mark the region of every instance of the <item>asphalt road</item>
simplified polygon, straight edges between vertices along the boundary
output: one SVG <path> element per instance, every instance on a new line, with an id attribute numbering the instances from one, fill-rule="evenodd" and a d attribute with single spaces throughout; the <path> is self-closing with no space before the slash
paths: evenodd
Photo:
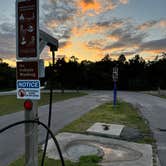
<path id="1" fill-rule="evenodd" d="M 138 107 L 142 114 L 148 121 L 151 129 L 153 133 L 156 140 L 158 154 L 161 165 L 162 166 L 166 166 L 166 103 L 166 99 L 164 99 L 157 97 L 145 94 L 130 92 L 119 92 L 119 94 L 120 98 L 130 103 L 131 103 L 137 107 Z M 164 129 L 165 131 L 161 131 L 158 129 Z"/>
<path id="2" fill-rule="evenodd" d="M 149 122 L 151 130 L 152 130 L 157 141 L 157 145 L 159 157 L 162 166 L 166 166 L 166 132 L 159 131 L 159 128 L 166 129 L 166 99 L 164 99 L 140 93 L 132 92 L 118 92 L 118 97 L 138 107 L 143 115 Z M 61 128 L 75 119 L 76 119 L 93 108 L 99 105 L 112 99 L 112 92 L 108 91 L 93 91 L 87 96 L 82 97 L 73 99 L 71 99 L 53 104 L 52 125 L 51 127 L 55 134 L 60 128 Z M 10 162 L 14 160 L 24 153 L 24 131 L 23 133 L 24 128 L 23 126 L 19 126 L 4 133 L 0 135 L 0 166 L 7 166 Z M 24 119 L 24 113 L 22 112 L 17 113 L 1 117 L 0 118 L 0 126 L 2 127 L 11 123 Z M 48 114 L 48 106 L 43 106 L 39 108 L 39 116 L 40 120 L 46 123 Z M 44 140 L 45 133 L 43 129 L 39 129 L 39 141 L 41 144 Z"/>

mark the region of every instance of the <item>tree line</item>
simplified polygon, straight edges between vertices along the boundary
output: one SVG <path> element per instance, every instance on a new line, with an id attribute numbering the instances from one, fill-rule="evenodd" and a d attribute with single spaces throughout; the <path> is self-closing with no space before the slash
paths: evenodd
<path id="1" fill-rule="evenodd" d="M 112 60 L 108 53 L 102 60 L 97 62 L 93 62 L 85 60 L 78 64 L 78 59 L 74 56 L 70 58 L 70 59 L 67 63 L 64 58 L 58 59 L 54 67 L 54 71 L 52 72 L 51 67 L 46 67 L 46 76 L 45 80 L 49 86 L 50 78 L 52 78 L 54 88 L 58 89 L 62 89 L 62 91 L 65 89 L 95 89 L 102 90 L 106 89 L 110 90 L 113 89 L 113 81 L 112 77 L 113 67 L 117 66 L 119 70 L 118 75 L 119 75 L 118 79 L 117 84 L 118 89 L 125 90 L 149 90 L 161 88 L 164 89 L 166 88 L 166 53 L 162 53 L 161 57 L 157 56 L 153 61 L 146 62 L 143 58 L 136 54 L 131 60 L 130 58 L 127 62 L 125 55 L 121 54 L 117 60 Z"/>
<path id="2" fill-rule="evenodd" d="M 14 89 L 16 86 L 16 69 L 11 67 L 0 58 L 0 90 L 5 90 Z"/>
<path id="3" fill-rule="evenodd" d="M 118 75 L 117 88 L 121 90 L 155 90 L 159 88 L 166 89 L 166 53 L 162 53 L 161 55 L 156 57 L 153 61 L 146 62 L 143 58 L 136 54 L 131 60 L 130 58 L 127 62 L 125 55 L 120 55 L 117 60 L 112 60 L 109 54 L 105 55 L 105 57 L 99 61 L 93 62 L 85 60 L 79 63 L 76 57 L 72 56 L 69 61 L 65 61 L 65 58 L 57 59 L 54 66 L 50 65 L 44 69 L 46 74 L 44 79 L 43 77 L 40 82 L 48 88 L 49 88 L 51 81 L 54 89 L 60 89 L 63 91 L 66 89 L 77 89 L 75 90 L 84 89 L 88 89 L 109 90 L 113 89 L 113 81 L 112 77 L 113 67 L 118 67 Z M 4 63 L 1 58 L 0 63 L 0 89 L 6 89 L 11 88 L 15 89 L 16 85 L 16 69 L 11 67 L 6 63 Z"/>

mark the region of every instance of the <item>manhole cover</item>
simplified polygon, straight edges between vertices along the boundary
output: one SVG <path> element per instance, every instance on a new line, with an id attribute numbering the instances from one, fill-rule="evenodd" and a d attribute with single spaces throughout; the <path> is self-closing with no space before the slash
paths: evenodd
<path id="1" fill-rule="evenodd" d="M 69 143 L 71 144 L 66 147 L 66 152 L 68 156 L 71 160 L 78 161 L 81 156 L 95 155 L 102 156 L 104 154 L 102 150 L 98 147 L 95 144 L 86 142 L 78 141 L 79 142 L 75 142 Z"/>

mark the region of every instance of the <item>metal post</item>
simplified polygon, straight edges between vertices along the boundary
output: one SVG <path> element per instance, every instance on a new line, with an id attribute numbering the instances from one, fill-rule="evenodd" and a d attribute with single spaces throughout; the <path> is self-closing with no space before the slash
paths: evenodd
<path id="1" fill-rule="evenodd" d="M 25 166 L 38 166 L 38 124 L 33 124 L 35 123 L 30 124 L 26 123 L 25 126 L 25 164 L 26 162 Z M 33 120 L 38 119 L 38 112 L 37 103 L 39 103 L 35 100 L 32 100 L 33 105 L 33 109 L 31 110 L 25 110 L 25 120 Z"/>
<path id="2" fill-rule="evenodd" d="M 116 106 L 117 98 L 117 92 L 116 83 L 118 79 L 118 67 L 117 66 L 113 68 L 112 79 L 113 77 L 114 86 L 113 93 L 113 97 L 114 101 L 113 99 L 113 105 Z"/>
<path id="3" fill-rule="evenodd" d="M 116 87 L 116 81 L 114 81 L 114 100 L 113 103 L 115 107 L 116 105 L 116 100 L 117 96 Z"/>
<path id="4" fill-rule="evenodd" d="M 52 53 L 52 68 L 50 82 L 50 96 L 49 105 L 49 109 L 48 124 L 48 128 L 51 128 L 51 121 L 52 111 L 52 107 L 53 91 L 53 78 L 55 63 L 55 51 L 56 49 L 52 46 L 51 48 L 50 46 L 50 50 Z M 46 152 L 47 150 L 49 136 L 49 132 L 47 132 L 46 137 L 44 149 L 42 158 L 41 162 L 41 166 L 44 166 Z"/>

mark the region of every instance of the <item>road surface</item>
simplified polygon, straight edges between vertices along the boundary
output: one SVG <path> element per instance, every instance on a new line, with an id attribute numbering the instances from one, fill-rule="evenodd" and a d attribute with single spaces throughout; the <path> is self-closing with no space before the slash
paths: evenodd
<path id="1" fill-rule="evenodd" d="M 162 166 L 166 166 L 166 132 L 162 132 L 157 129 L 166 129 L 166 99 L 164 99 L 157 97 L 141 93 L 131 92 L 118 92 L 118 97 L 138 107 L 143 115 L 149 122 L 151 130 L 152 130 L 157 141 L 157 145 L 159 157 Z M 55 134 L 60 128 L 61 128 L 75 119 L 76 119 L 93 108 L 99 105 L 112 99 L 112 91 L 93 91 L 88 93 L 90 95 L 77 98 L 71 99 L 53 104 L 52 126 L 51 127 Z M 24 138 L 23 125 L 18 127 L 14 128 L 9 131 L 4 133 L 0 135 L 0 166 L 7 166 L 7 164 L 14 160 L 24 153 Z M 24 119 L 24 112 L 20 112 L 9 115 L 0 117 L 0 126 L 2 127 L 13 122 L 19 121 Z M 46 123 L 48 114 L 48 106 L 43 106 L 39 108 L 39 116 L 40 120 Z M 44 140 L 45 133 L 43 129 L 39 129 L 39 141 L 41 144 Z"/>
<path id="2" fill-rule="evenodd" d="M 142 114 L 148 121 L 151 129 L 157 142 L 157 149 L 159 158 L 161 165 L 162 166 L 166 166 L 166 99 L 164 99 L 157 97 L 145 94 L 140 93 L 128 92 L 120 92 L 119 94 L 120 98 L 128 102 L 129 102 L 138 107 Z M 162 131 L 158 130 L 160 129 L 165 129 Z"/>

